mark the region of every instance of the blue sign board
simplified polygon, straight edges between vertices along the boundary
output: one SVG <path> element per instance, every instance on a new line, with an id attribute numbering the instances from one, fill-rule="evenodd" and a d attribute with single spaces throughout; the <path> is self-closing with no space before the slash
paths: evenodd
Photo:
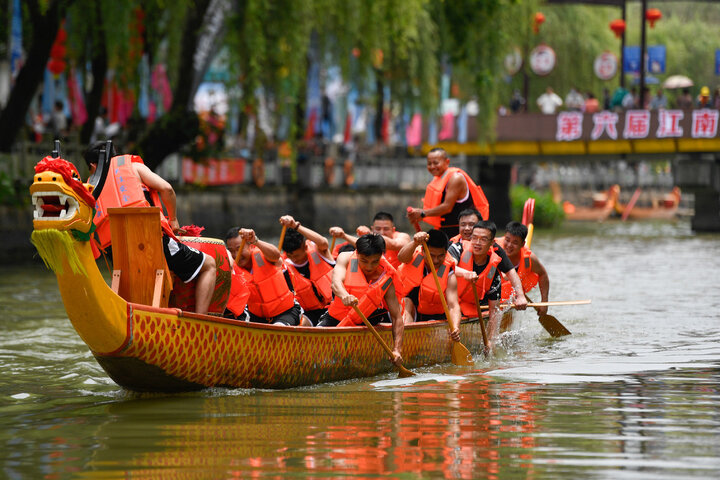
<path id="1" fill-rule="evenodd" d="M 646 53 L 646 72 L 656 74 L 665 73 L 666 67 L 666 48 L 664 45 L 648 46 Z M 640 74 L 640 46 L 627 46 L 624 48 L 623 61 L 623 73 Z"/>
<path id="2" fill-rule="evenodd" d="M 716 75 L 720 75 L 720 49 L 716 49 L 715 54 L 715 73 Z"/>

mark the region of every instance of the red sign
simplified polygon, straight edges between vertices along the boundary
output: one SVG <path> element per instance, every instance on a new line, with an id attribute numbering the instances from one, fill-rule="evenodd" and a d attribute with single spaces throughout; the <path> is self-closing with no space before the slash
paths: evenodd
<path id="1" fill-rule="evenodd" d="M 244 183 L 245 179 L 245 174 L 246 160 L 242 158 L 228 159 L 210 159 L 205 162 L 195 162 L 189 158 L 184 158 L 182 166 L 184 182 L 205 185 L 223 185 Z"/>

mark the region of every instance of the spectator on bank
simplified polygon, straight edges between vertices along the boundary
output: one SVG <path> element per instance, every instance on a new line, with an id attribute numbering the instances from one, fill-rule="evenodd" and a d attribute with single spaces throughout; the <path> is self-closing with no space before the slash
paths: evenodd
<path id="1" fill-rule="evenodd" d="M 562 99 L 555 93 L 551 86 L 546 87 L 546 92 L 539 96 L 537 100 L 537 104 L 543 114 L 547 114 L 550 115 L 555 114 L 557 110 L 563 103 Z"/>
<path id="2" fill-rule="evenodd" d="M 696 104 L 697 108 L 710 108 L 713 104 L 710 96 L 710 92 L 709 87 L 703 86 L 700 91 L 700 93 L 697 99 Z"/>
<path id="3" fill-rule="evenodd" d="M 607 111 L 611 109 L 611 96 L 608 88 L 603 88 L 603 109 Z"/>
<path id="4" fill-rule="evenodd" d="M 632 109 L 637 107 L 638 103 L 637 91 L 636 87 L 632 87 L 630 91 L 626 93 L 622 100 L 622 108 L 627 110 L 628 109 Z"/>
<path id="5" fill-rule="evenodd" d="M 624 99 L 628 93 L 626 89 L 620 86 L 618 86 L 613 93 L 612 98 L 610 102 L 610 109 L 616 111 L 621 111 L 623 106 L 622 104 Z"/>
<path id="6" fill-rule="evenodd" d="M 692 108 L 692 98 L 688 88 L 683 88 L 681 94 L 677 97 L 675 102 L 676 108 L 681 109 L 688 109 Z"/>
<path id="7" fill-rule="evenodd" d="M 68 121 L 64 111 L 64 104 L 61 99 L 54 102 L 54 107 L 49 120 L 49 127 L 54 139 L 61 139 L 67 136 L 68 130 Z"/>
<path id="8" fill-rule="evenodd" d="M 659 87 L 655 95 L 650 102 L 649 108 L 652 110 L 667 109 L 668 106 L 667 97 L 665 97 L 662 87 Z"/>
<path id="9" fill-rule="evenodd" d="M 524 110 L 526 102 L 524 97 L 523 97 L 518 89 L 514 89 L 513 93 L 509 103 L 510 111 L 514 114 Z"/>
<path id="10" fill-rule="evenodd" d="M 713 103 L 713 108 L 718 109 L 720 109 L 720 88 L 716 88 L 714 92 L 713 93 L 713 100 L 712 105 Z"/>
<path id="11" fill-rule="evenodd" d="M 592 92 L 587 92 L 587 98 L 585 99 L 584 108 L 585 113 L 589 113 L 589 114 L 598 112 L 600 107 L 599 102 Z"/>
<path id="12" fill-rule="evenodd" d="M 575 87 L 572 87 L 567 95 L 565 99 L 565 103 L 568 110 L 573 111 L 582 111 L 585 103 L 585 100 Z"/>

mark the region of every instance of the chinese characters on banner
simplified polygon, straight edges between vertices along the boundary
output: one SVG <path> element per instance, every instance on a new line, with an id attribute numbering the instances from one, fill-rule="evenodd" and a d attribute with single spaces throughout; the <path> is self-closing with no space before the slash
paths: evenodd
<path id="1" fill-rule="evenodd" d="M 618 113 L 607 111 L 596 113 L 591 116 L 592 126 L 589 130 L 589 139 L 598 140 L 604 137 L 614 140 L 631 140 L 651 138 L 678 138 L 686 136 L 686 131 L 682 124 L 685 120 L 686 114 L 683 110 L 660 110 L 656 113 L 645 110 L 627 110 L 622 121 Z M 718 133 L 718 123 L 720 119 L 720 111 L 709 109 L 693 110 L 689 123 L 690 137 L 699 139 L 704 138 L 715 138 Z M 557 141 L 571 141 L 583 139 L 583 124 L 586 117 L 580 112 L 561 112 L 557 117 L 556 133 L 555 137 Z M 657 129 L 653 132 L 651 128 L 651 119 L 657 115 Z M 622 129 L 617 128 L 620 121 Z"/>

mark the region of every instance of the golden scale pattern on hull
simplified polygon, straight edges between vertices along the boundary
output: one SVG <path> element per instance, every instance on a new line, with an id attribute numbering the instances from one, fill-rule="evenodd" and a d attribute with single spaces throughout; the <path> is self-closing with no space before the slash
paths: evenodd
<path id="1" fill-rule="evenodd" d="M 141 305 L 132 305 L 130 337 L 125 347 L 115 354 L 98 355 L 106 360 L 115 357 L 133 358 L 142 361 L 127 367 L 136 370 L 139 364 L 158 367 L 174 381 L 178 380 L 202 387 L 222 386 L 246 388 L 287 388 L 346 379 L 371 376 L 390 371 L 394 368 L 378 343 L 364 327 L 336 329 L 273 326 L 221 319 L 206 319 L 192 314 L 178 316 L 175 309 L 159 309 L 152 311 Z M 408 368 L 450 361 L 450 343 L 446 324 L 437 321 L 406 326 L 403 345 L 403 354 Z M 461 334 L 470 351 L 477 352 L 481 347 L 481 333 L 478 321 L 469 321 L 461 324 Z M 133 384 L 131 380 L 115 380 L 130 390 L 167 391 L 166 387 L 161 380 L 150 387 L 146 384 Z M 393 342 L 390 326 L 377 328 L 387 343 Z M 143 378 L 142 372 L 135 371 L 122 374 L 125 379 Z"/>

